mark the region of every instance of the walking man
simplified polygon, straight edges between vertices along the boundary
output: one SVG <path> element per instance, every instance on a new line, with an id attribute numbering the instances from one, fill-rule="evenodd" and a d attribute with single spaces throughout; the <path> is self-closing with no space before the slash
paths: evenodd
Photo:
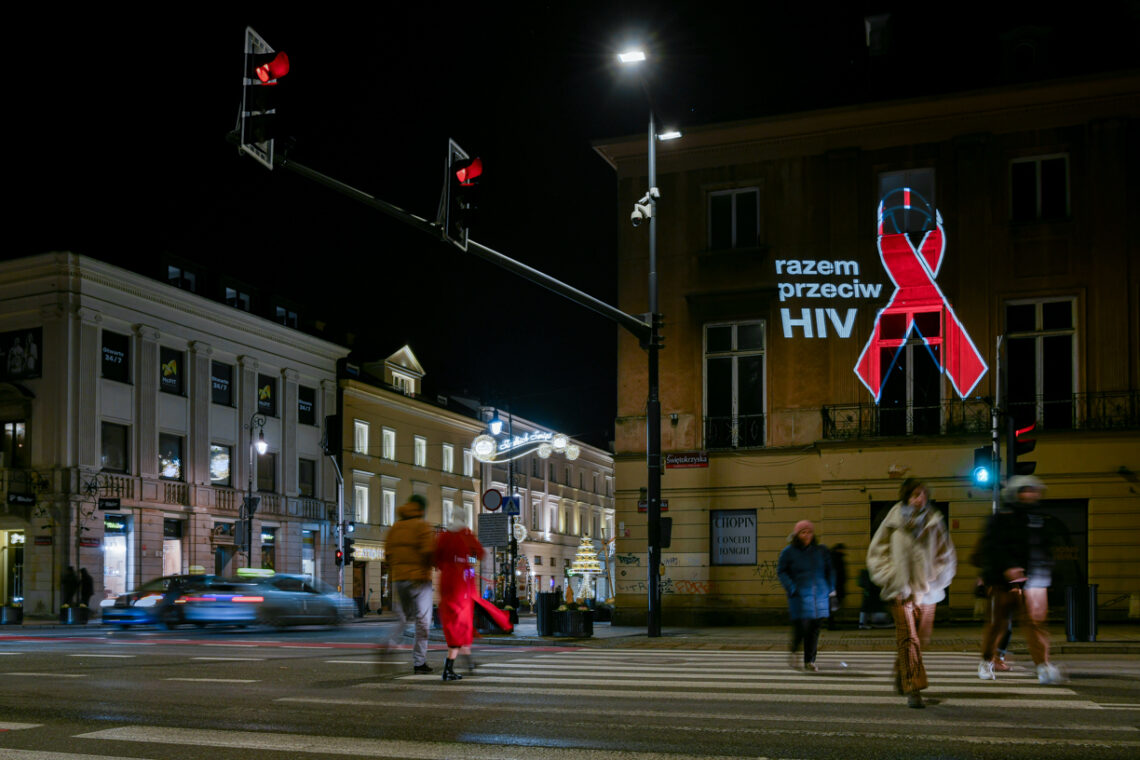
<path id="1" fill-rule="evenodd" d="M 388 648 L 403 634 L 409 617 L 415 619 L 415 636 L 413 650 L 413 673 L 429 673 L 433 670 L 427 663 L 428 635 L 432 617 L 432 572 L 435 543 L 434 531 L 424 518 L 427 505 L 426 497 L 414 493 L 407 502 L 398 509 L 398 520 L 388 533 L 386 547 L 395 593 L 395 599 L 399 621 L 385 633 L 384 648 Z"/>
<path id="2" fill-rule="evenodd" d="M 1049 660 L 1049 637 L 1045 622 L 1048 606 L 1047 592 L 1051 583 L 1052 557 L 1043 517 L 1032 510 L 1044 493 L 1044 483 L 1032 475 L 1018 475 L 1010 478 L 1002 495 L 1005 503 L 988 521 L 978 554 L 982 578 L 989 591 L 991 606 L 989 620 L 983 635 L 978 677 L 984 680 L 995 680 L 995 660 L 999 643 L 1008 631 L 1010 617 L 1015 611 L 1020 614 L 1021 626 L 1041 684 L 1054 684 L 1065 680 L 1059 670 Z"/>

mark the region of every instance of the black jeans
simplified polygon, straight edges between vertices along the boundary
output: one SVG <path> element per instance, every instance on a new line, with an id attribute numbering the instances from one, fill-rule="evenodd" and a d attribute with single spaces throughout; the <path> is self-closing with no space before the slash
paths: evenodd
<path id="1" fill-rule="evenodd" d="M 817 653 L 819 635 L 822 619 L 809 619 L 804 618 L 792 621 L 793 635 L 791 647 L 791 652 L 795 653 L 802 643 L 804 651 L 804 663 L 809 664 L 815 661 Z"/>

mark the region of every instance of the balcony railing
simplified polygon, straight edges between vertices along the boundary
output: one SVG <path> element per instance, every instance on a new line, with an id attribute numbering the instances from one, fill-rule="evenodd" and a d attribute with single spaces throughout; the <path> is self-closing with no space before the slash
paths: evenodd
<path id="1" fill-rule="evenodd" d="M 858 438 L 930 435 L 951 435 L 989 432 L 991 424 L 990 408 L 986 399 L 949 399 L 936 406 L 891 407 L 886 405 L 858 404 L 825 406 L 821 409 L 823 440 L 838 440 Z M 1031 400 L 1010 402 L 1007 408 L 1020 425 L 1037 420 L 1040 430 L 1082 429 L 1087 430 L 1120 430 L 1140 428 L 1140 391 L 1124 391 L 1074 394 L 1060 399 L 1039 397 Z"/>
<path id="2" fill-rule="evenodd" d="M 705 417 L 704 422 L 704 434 L 706 449 L 732 449 L 761 447 L 765 445 L 765 414 L 743 415 L 723 417 Z"/>

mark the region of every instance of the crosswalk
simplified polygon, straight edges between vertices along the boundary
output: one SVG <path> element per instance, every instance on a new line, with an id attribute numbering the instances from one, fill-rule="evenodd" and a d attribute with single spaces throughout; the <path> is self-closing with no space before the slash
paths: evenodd
<path id="1" fill-rule="evenodd" d="M 489 658 L 460 681 L 442 684 L 438 673 L 365 679 L 334 691 L 313 689 L 269 698 L 283 709 L 332 709 L 358 715 L 404 714 L 426 716 L 444 699 L 448 716 L 475 726 L 502 719 L 504 709 L 527 717 L 518 734 L 498 733 L 480 741 L 386 738 L 149 725 L 102 727 L 72 734 L 81 752 L 5 748 L 5 737 L 46 729 L 40 724 L 0 723 L 0 760 L 118 760 L 120 751 L 133 758 L 191 757 L 215 747 L 241 754 L 250 750 L 301 758 L 315 755 L 422 759 L 460 757 L 476 760 L 535 757 L 544 760 L 721 760 L 722 754 L 633 748 L 557 738 L 571 716 L 581 726 L 604 725 L 609 736 L 685 733 L 700 737 L 699 747 L 732 748 L 742 741 L 783 749 L 764 754 L 774 760 L 814 757 L 794 750 L 829 742 L 881 740 L 910 743 L 940 751 L 991 756 L 997 742 L 1029 752 L 1063 747 L 1092 756 L 1140 756 L 1140 730 L 1125 711 L 1135 705 L 1095 702 L 1069 685 L 1041 686 L 1029 668 L 1018 668 L 990 682 L 977 679 L 975 656 L 963 653 L 928 653 L 924 658 L 930 681 L 927 711 L 906 710 L 891 678 L 892 652 L 854 652 L 820 656 L 818 673 L 791 670 L 786 653 L 694 650 L 583 650 L 519 653 Z M 329 658 L 326 664 L 346 667 L 364 660 Z"/>

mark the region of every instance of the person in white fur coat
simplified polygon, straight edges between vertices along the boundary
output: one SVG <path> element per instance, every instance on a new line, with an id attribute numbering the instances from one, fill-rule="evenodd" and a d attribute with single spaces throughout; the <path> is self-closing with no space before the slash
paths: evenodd
<path id="1" fill-rule="evenodd" d="M 921 708 L 925 706 L 920 692 L 929 686 L 921 654 L 922 647 L 929 643 L 932 632 L 936 604 L 941 601 L 956 572 L 956 554 L 942 515 L 928 504 L 929 492 L 922 480 L 908 478 L 900 487 L 900 499 L 888 513 L 874 535 L 867 552 L 867 568 L 874 583 L 879 586 L 895 621 L 897 653 L 894 671 L 897 691 L 907 696 L 908 707 Z"/>

